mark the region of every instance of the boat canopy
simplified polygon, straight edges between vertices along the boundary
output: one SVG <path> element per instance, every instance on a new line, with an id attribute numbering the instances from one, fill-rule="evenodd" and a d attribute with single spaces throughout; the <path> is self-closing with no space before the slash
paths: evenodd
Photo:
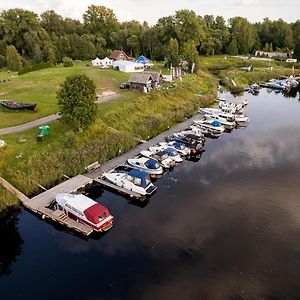
<path id="1" fill-rule="evenodd" d="M 159 165 L 157 161 L 152 159 L 150 159 L 146 161 L 145 164 L 147 168 L 152 169 L 158 169 L 159 167 Z"/>
<path id="2" fill-rule="evenodd" d="M 185 147 L 184 143 L 177 141 L 172 145 L 176 148 L 178 149 L 182 149 L 181 150 L 185 148 Z"/>
<path id="3" fill-rule="evenodd" d="M 147 188 L 150 182 L 148 178 L 149 178 L 148 174 L 144 172 L 142 172 L 138 170 L 132 170 L 128 172 L 128 175 L 132 176 L 134 178 L 133 183 L 136 185 L 140 186 L 144 188 Z"/>
<path id="4" fill-rule="evenodd" d="M 98 203 L 95 204 L 84 211 L 84 213 L 87 219 L 92 222 L 92 223 L 97 224 L 110 215 L 107 209 Z"/>
<path id="5" fill-rule="evenodd" d="M 169 156 L 177 156 L 178 154 L 178 152 L 174 149 L 170 147 L 169 147 L 165 149 L 165 152 L 168 153 Z"/>
<path id="6" fill-rule="evenodd" d="M 220 121 L 216 120 L 215 120 L 210 124 L 213 126 L 217 127 L 221 127 L 222 125 Z"/>

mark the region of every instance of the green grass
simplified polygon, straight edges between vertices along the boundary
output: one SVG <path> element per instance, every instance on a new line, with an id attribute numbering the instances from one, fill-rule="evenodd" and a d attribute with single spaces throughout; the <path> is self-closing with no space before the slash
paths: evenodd
<path id="1" fill-rule="evenodd" d="M 64 179 L 64 174 L 71 176 L 84 172 L 84 167 L 97 160 L 101 163 L 136 145 L 136 137 L 148 138 L 165 130 L 170 126 L 182 121 L 196 112 L 199 105 L 209 104 L 213 102 L 216 94 L 217 85 L 215 80 L 208 75 L 202 74 L 203 77 L 188 76 L 180 83 L 176 89 L 157 91 L 147 95 L 136 93 L 125 93 L 122 98 L 98 105 L 98 122 L 83 133 L 74 132 L 67 126 L 58 121 L 51 124 L 51 135 L 42 142 L 36 142 L 37 129 L 33 129 L 22 133 L 0 137 L 8 143 L 7 147 L 1 150 L 0 169 L 0 175 L 29 196 L 39 190 L 37 183 L 49 188 Z M 0 198 L 6 199 L 5 195 L 0 191 Z"/>
<path id="2" fill-rule="evenodd" d="M 0 128 L 3 128 L 17 125 L 32 121 L 41 117 L 49 115 L 58 111 L 56 96 L 56 93 L 59 88 L 60 84 L 64 81 L 67 76 L 77 73 L 83 73 L 93 79 L 97 88 L 97 94 L 100 94 L 107 90 L 112 91 L 119 91 L 119 84 L 124 81 L 128 80 L 129 74 L 116 71 L 111 69 L 105 70 L 86 66 L 86 62 L 80 62 L 69 68 L 57 67 L 32 72 L 19 76 L 15 75 L 10 82 L 0 84 L 0 99 L 9 99 L 24 102 L 37 102 L 37 112 L 27 111 L 11 111 L 0 107 Z M 2 71 L 0 75 L 7 75 L 7 72 Z"/>

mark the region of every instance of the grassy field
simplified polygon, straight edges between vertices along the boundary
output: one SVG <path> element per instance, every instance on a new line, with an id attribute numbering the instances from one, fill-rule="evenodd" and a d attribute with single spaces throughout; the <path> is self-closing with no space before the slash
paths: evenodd
<path id="1" fill-rule="evenodd" d="M 96 123 L 83 133 L 73 132 L 71 128 L 59 122 L 51 123 L 51 135 L 43 142 L 36 142 L 37 129 L 33 129 L 22 133 L 0 137 L 6 141 L 8 145 L 5 149 L 0 150 L 0 176 L 2 176 L 26 194 L 31 195 L 39 191 L 38 183 L 46 187 L 50 187 L 64 179 L 64 175 L 72 176 L 84 172 L 84 167 L 97 160 L 103 162 L 131 148 L 137 144 L 137 137 L 147 139 L 165 130 L 169 127 L 196 113 L 198 106 L 212 104 L 216 95 L 217 85 L 216 79 L 207 74 L 201 72 L 200 76 L 186 76 L 182 82 L 178 82 L 178 87 L 174 89 L 157 91 L 147 95 L 136 92 L 127 92 L 119 99 L 98 105 L 98 118 Z M 15 198 L 7 197 L 2 188 L 0 192 L 0 199 L 8 200 L 1 206 L 16 204 Z M 96 85 L 101 87 L 101 81 L 96 70 L 91 70 L 90 74 L 95 72 L 93 76 L 97 77 Z M 113 82 L 123 81 L 123 77 L 117 77 Z M 106 85 L 107 89 L 113 90 L 113 86 Z M 119 73 L 111 73 L 114 75 Z"/>
<path id="2" fill-rule="evenodd" d="M 56 67 L 37 71 L 18 76 L 17 74 L 10 74 L 13 76 L 9 82 L 0 84 L 0 99 L 9 99 L 24 102 L 33 102 L 37 103 L 37 111 L 35 112 L 28 111 L 24 112 L 11 111 L 4 108 L 0 107 L 0 128 L 3 128 L 17 125 L 32 121 L 41 117 L 57 112 L 58 108 L 56 102 L 56 93 L 60 85 L 67 76 L 77 73 L 83 73 L 93 79 L 97 87 L 97 94 L 101 94 L 105 91 L 119 91 L 119 85 L 120 83 L 128 80 L 129 74 L 118 72 L 112 69 L 106 70 L 86 66 L 86 62 L 80 62 L 71 67 L 67 68 L 61 67 Z M 7 72 L 2 71 L 0 74 L 0 78 L 7 78 Z M 126 91 L 121 91 L 126 94 Z"/>

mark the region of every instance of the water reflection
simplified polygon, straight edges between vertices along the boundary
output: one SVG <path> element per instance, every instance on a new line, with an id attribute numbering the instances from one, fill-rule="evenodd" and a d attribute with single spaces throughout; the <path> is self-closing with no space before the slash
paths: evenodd
<path id="1" fill-rule="evenodd" d="M 9 275 L 11 272 L 11 265 L 16 261 L 16 257 L 20 255 L 21 253 L 23 241 L 18 231 L 19 210 L 14 210 L 0 214 L 0 277 L 4 275 Z"/>
<path id="2" fill-rule="evenodd" d="M 81 239 L 76 236 L 50 229 L 51 234 L 46 232 L 30 242 L 39 244 L 41 248 L 37 255 L 54 255 L 42 274 L 55 274 L 53 285 L 57 289 L 49 291 L 49 286 L 35 285 L 36 292 L 43 293 L 45 299 L 51 299 L 56 296 L 83 299 L 216 299 L 296 299 L 300 294 L 300 241 L 300 204 L 299 200 L 300 168 L 300 104 L 296 101 L 286 99 L 280 94 L 268 93 L 262 90 L 259 96 L 249 96 L 249 106 L 246 113 L 251 117 L 248 128 L 234 130 L 216 140 L 209 140 L 205 145 L 205 154 L 195 162 L 187 160 L 157 181 L 158 190 L 145 208 L 131 205 L 126 198 L 108 191 L 97 191 L 91 195 L 108 208 L 115 217 L 115 227 L 101 238 Z M 7 286 L 12 288 L 18 281 L 12 276 Z M 32 274 L 30 280 L 38 281 L 41 273 Z M 51 247 L 43 247 L 44 241 L 51 241 Z M 15 293 L 5 294 L 15 299 Z M 35 295 L 30 289 L 29 296 Z"/>

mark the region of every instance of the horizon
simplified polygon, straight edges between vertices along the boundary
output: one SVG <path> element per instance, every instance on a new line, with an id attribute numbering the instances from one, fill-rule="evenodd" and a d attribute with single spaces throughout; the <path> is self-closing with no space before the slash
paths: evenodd
<path id="1" fill-rule="evenodd" d="M 290 0 L 286 1 L 280 0 L 229 0 L 225 1 L 217 0 L 203 0 L 200 6 L 196 0 L 188 0 L 183 3 L 179 0 L 169 1 L 164 1 L 157 15 L 156 8 L 162 1 L 154 0 L 150 3 L 144 0 L 140 0 L 137 7 L 136 1 L 132 0 L 123 1 L 119 0 L 115 0 L 93 1 L 89 0 L 84 2 L 77 0 L 64 0 L 60 1 L 56 0 L 48 0 L 42 2 L 38 0 L 28 0 L 25 5 L 22 1 L 16 0 L 12 0 L 8 3 L 4 3 L 0 4 L 0 11 L 7 10 L 14 8 L 19 8 L 32 11 L 40 15 L 43 11 L 53 10 L 64 18 L 70 18 L 82 21 L 82 16 L 87 9 L 89 5 L 101 5 L 112 9 L 120 22 L 136 20 L 142 23 L 146 20 L 151 26 L 156 24 L 159 18 L 175 14 L 176 10 L 187 9 L 195 11 L 196 14 L 202 16 L 206 15 L 223 16 L 226 21 L 233 17 L 239 16 L 247 18 L 251 23 L 262 22 L 265 17 L 271 20 L 277 20 L 280 18 L 289 23 L 293 23 L 299 19 L 298 12 L 300 8 L 300 3 L 295 0 Z M 283 5 L 285 9 L 282 9 Z"/>

